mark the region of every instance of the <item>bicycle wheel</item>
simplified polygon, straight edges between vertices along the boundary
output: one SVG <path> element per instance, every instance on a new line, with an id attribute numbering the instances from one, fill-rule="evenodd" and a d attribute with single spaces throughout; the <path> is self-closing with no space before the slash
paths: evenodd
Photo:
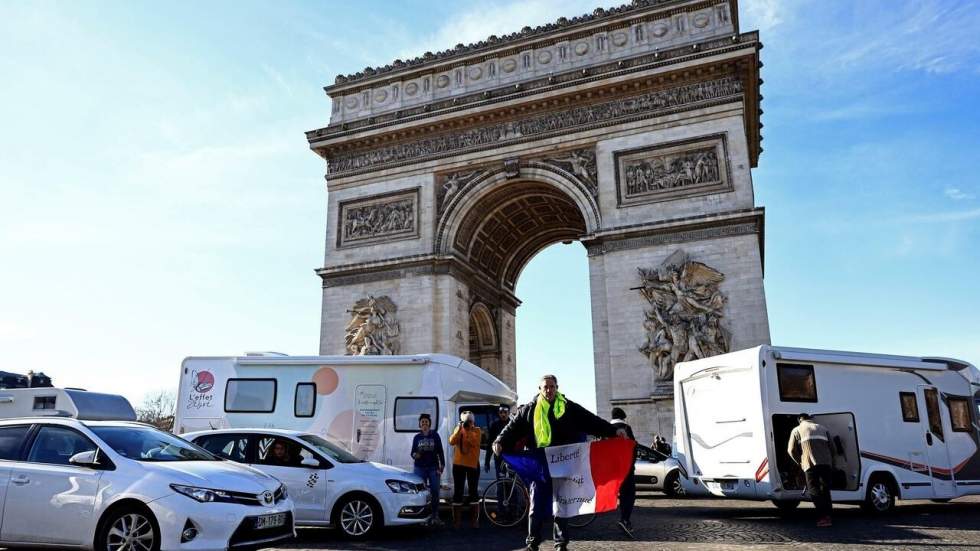
<path id="1" fill-rule="evenodd" d="M 530 506 L 529 494 L 522 484 L 512 479 L 500 479 L 491 483 L 484 492 L 482 500 L 482 508 L 485 515 L 492 524 L 502 527 L 511 527 L 521 522 L 527 517 Z"/>
<path id="2" fill-rule="evenodd" d="M 588 513 L 586 514 L 580 515 L 568 518 L 568 523 L 570 527 L 579 528 L 585 527 L 590 524 L 594 521 L 596 517 L 596 513 Z"/>

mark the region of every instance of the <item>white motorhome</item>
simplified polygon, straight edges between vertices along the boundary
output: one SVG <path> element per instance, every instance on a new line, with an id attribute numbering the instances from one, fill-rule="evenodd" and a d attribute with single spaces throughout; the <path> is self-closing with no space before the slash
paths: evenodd
<path id="1" fill-rule="evenodd" d="M 978 449 L 980 378 L 976 367 L 966 362 L 943 358 L 915 357 L 764 346 L 677 364 L 674 377 L 676 454 L 694 483 L 688 486 L 719 496 L 746 499 L 772 500 L 780 508 L 794 508 L 805 496 L 802 472 L 787 454 L 788 439 L 800 413 L 809 413 L 831 432 L 837 470 L 832 495 L 834 502 L 862 503 L 870 511 L 883 512 L 892 508 L 896 499 L 929 499 L 944 501 L 964 495 L 980 493 L 980 455 Z"/>
<path id="2" fill-rule="evenodd" d="M 393 356 L 290 356 L 272 353 L 260 353 L 236 357 L 188 357 L 182 363 L 174 429 L 177 434 L 220 428 L 271 428 L 303 431 L 323 436 L 341 444 L 360 459 L 412 470 L 411 445 L 418 428 L 419 413 L 429 413 L 443 441 L 447 462 L 452 463 L 452 451 L 447 441 L 463 410 L 473 411 L 485 435 L 489 423 L 496 419 L 499 404 L 514 404 L 517 394 L 505 384 L 477 366 L 454 356 L 436 354 Z M 450 468 L 443 475 L 445 493 L 451 478 Z"/>
<path id="3" fill-rule="evenodd" d="M 0 389 L 0 419 L 20 417 L 55 416 L 75 418 L 92 421 L 115 420 L 136 421 L 136 413 L 127 399 L 118 395 L 90 392 L 80 389 L 66 389 L 51 387 L 34 387 L 32 388 L 8 388 Z"/>

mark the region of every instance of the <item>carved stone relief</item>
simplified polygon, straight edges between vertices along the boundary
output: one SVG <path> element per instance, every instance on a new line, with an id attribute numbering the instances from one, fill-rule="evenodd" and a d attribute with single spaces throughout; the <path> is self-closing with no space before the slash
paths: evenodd
<path id="1" fill-rule="evenodd" d="M 676 107 L 739 94 L 743 91 L 741 82 L 736 77 L 726 77 L 718 79 L 685 85 L 673 88 L 653 91 L 636 96 L 615 99 L 611 101 L 533 116 L 523 119 L 493 124 L 425 139 L 334 156 L 328 160 L 328 174 L 343 175 L 416 159 L 482 147 L 495 147 L 507 142 L 567 132 L 574 128 L 599 126 L 634 117 L 655 117 L 658 112 Z"/>
<path id="2" fill-rule="evenodd" d="M 583 184 L 591 193 L 594 197 L 598 196 L 598 185 L 596 155 L 594 148 L 585 148 L 567 152 L 556 156 L 543 159 L 543 162 L 562 168 L 571 174 Z"/>
<path id="3" fill-rule="evenodd" d="M 397 355 L 400 349 L 399 340 L 400 327 L 396 317 L 397 307 L 388 296 L 377 297 L 370 296 L 367 298 L 358 300 L 351 309 L 346 311 L 353 316 L 345 329 L 346 333 L 345 340 L 347 355 Z"/>
<path id="4" fill-rule="evenodd" d="M 697 194 L 730 191 L 731 187 L 727 158 L 726 138 L 723 134 L 708 137 L 614 153 L 618 197 L 620 206 L 658 201 Z"/>
<path id="5" fill-rule="evenodd" d="M 655 394 L 672 394 L 674 365 L 678 362 L 704 358 L 730 351 L 731 334 L 722 324 L 723 310 L 728 298 L 718 289 L 725 275 L 702 263 L 691 260 L 683 250 L 678 249 L 657 268 L 650 269 L 638 268 L 642 286 L 636 288 L 649 303 L 650 309 L 645 311 L 644 329 L 647 339 L 639 349 L 648 359 L 654 374 Z"/>
<path id="6" fill-rule="evenodd" d="M 351 246 L 395 239 L 418 237 L 418 189 L 407 192 L 400 192 L 339 203 L 340 225 L 338 229 L 338 247 Z"/>
<path id="7" fill-rule="evenodd" d="M 444 175 L 438 178 L 437 183 L 436 194 L 437 212 L 440 213 L 444 210 L 445 205 L 471 183 L 487 173 L 487 170 L 473 170 L 471 171 L 460 171 Z"/>

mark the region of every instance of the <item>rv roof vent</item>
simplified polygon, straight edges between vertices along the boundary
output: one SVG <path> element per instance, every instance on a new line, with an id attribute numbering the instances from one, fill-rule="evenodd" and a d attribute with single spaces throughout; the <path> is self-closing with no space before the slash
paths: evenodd
<path id="1" fill-rule="evenodd" d="M 278 352 L 270 351 L 247 351 L 245 356 L 254 357 L 288 357 L 288 354 Z"/>

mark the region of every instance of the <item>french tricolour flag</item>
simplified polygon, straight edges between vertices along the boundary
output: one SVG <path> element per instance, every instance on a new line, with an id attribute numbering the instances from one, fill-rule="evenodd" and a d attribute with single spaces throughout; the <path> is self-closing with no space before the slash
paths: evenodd
<path id="1" fill-rule="evenodd" d="M 549 447 L 527 454 L 513 455 L 504 453 L 504 458 L 525 482 L 551 480 L 554 494 L 554 515 L 565 518 L 590 513 L 599 513 L 616 509 L 619 490 L 633 463 L 634 441 L 623 438 L 615 438 L 605 440 Z"/>

